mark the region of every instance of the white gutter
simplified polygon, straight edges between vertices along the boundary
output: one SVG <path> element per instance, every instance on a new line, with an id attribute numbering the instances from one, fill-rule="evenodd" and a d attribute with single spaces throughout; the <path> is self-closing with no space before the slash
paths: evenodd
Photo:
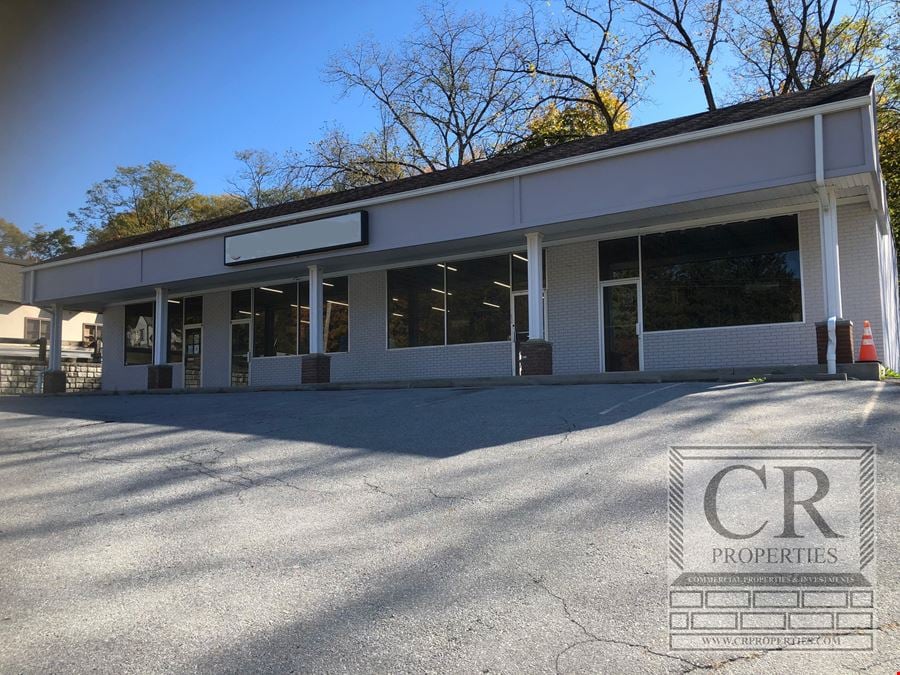
<path id="1" fill-rule="evenodd" d="M 137 244 L 63 260 L 35 264 L 29 269 L 44 269 L 87 260 L 93 260 L 140 250 L 152 249 L 192 240 L 214 237 L 267 225 L 272 225 L 300 217 L 311 218 L 347 211 L 469 187 L 629 154 L 636 153 L 808 118 L 812 116 L 837 112 L 863 107 L 871 103 L 871 96 L 859 97 L 750 120 L 628 145 L 477 177 L 398 193 L 262 219 L 141 244 Z"/>

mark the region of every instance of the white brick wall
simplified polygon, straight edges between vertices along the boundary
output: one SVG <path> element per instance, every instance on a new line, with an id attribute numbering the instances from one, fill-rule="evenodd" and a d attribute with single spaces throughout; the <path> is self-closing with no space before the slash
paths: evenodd
<path id="1" fill-rule="evenodd" d="M 592 373 L 600 371 L 598 261 L 598 246 L 596 241 L 591 241 L 546 248 L 548 336 L 553 345 L 553 368 L 555 374 L 575 374 Z"/>
<path id="2" fill-rule="evenodd" d="M 885 335 L 881 303 L 877 222 L 874 214 L 866 202 L 838 208 L 838 217 L 843 316 L 854 323 L 854 357 L 858 356 L 863 330 L 863 320 L 870 320 L 879 358 L 885 358 Z"/>

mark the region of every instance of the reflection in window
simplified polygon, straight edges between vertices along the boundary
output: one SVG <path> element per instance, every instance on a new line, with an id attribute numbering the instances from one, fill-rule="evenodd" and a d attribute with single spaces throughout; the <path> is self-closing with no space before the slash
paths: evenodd
<path id="1" fill-rule="evenodd" d="M 125 306 L 125 328 L 124 332 L 125 346 L 125 365 L 152 364 L 152 360 L 154 318 L 153 311 L 153 303 L 143 303 Z"/>
<path id="2" fill-rule="evenodd" d="M 599 241 L 600 281 L 606 281 L 625 278 L 637 278 L 640 273 L 638 236 L 620 239 Z"/>
<path id="3" fill-rule="evenodd" d="M 184 300 L 184 325 L 198 325 L 202 324 L 202 296 L 195 296 L 193 297 L 189 297 Z"/>
<path id="4" fill-rule="evenodd" d="M 254 289 L 254 357 L 293 355 L 297 354 L 297 337 L 298 311 L 297 284 L 294 283 L 276 286 L 266 286 Z"/>
<path id="5" fill-rule="evenodd" d="M 299 354 L 308 354 L 310 347 L 310 324 L 309 295 L 309 281 L 303 281 L 299 283 Z"/>
<path id="6" fill-rule="evenodd" d="M 389 348 L 439 345 L 444 345 L 444 317 L 445 313 L 444 264 L 391 270 L 387 274 L 388 290 Z M 448 269 L 448 273 L 452 273 L 455 267 L 451 265 Z"/>
<path id="7" fill-rule="evenodd" d="M 252 318 L 251 303 L 251 289 L 244 289 L 231 292 L 231 321 L 248 320 Z"/>
<path id="8" fill-rule="evenodd" d="M 323 290 L 324 302 L 323 311 L 324 343 L 326 352 L 348 352 L 349 303 L 348 284 L 348 277 L 329 278 L 323 282 Z"/>
<path id="9" fill-rule="evenodd" d="M 799 245 L 797 216 L 779 217 L 643 236 L 641 240 L 645 330 L 660 330 L 802 321 Z"/>
<path id="10" fill-rule="evenodd" d="M 511 254 L 510 259 L 512 282 L 512 291 L 528 291 L 528 273 L 527 266 L 528 260 L 526 251 L 522 251 Z M 546 254 L 542 254 L 542 267 L 543 271 L 542 275 L 543 285 L 546 289 L 547 282 L 546 259 Z"/>
<path id="11" fill-rule="evenodd" d="M 179 299 L 168 299 L 167 327 L 168 331 L 167 356 L 167 363 L 181 363 L 183 354 L 183 327 L 184 309 L 183 300 Z"/>
<path id="12" fill-rule="evenodd" d="M 510 255 L 492 257 L 461 261 L 452 263 L 453 270 L 447 268 L 446 280 L 447 322 L 448 344 L 473 343 L 508 340 L 510 327 Z"/>
<path id="13" fill-rule="evenodd" d="M 49 335 L 50 322 L 48 319 L 32 318 L 25 318 L 25 326 L 24 333 L 25 339 L 30 341 L 35 342 L 42 338 L 47 339 Z"/>

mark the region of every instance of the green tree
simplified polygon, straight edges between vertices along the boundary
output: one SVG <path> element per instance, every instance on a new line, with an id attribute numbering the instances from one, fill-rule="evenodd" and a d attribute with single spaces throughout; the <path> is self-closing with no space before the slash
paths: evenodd
<path id="1" fill-rule="evenodd" d="M 37 260 L 44 260 L 75 251 L 74 237 L 63 228 L 48 230 L 38 224 L 32 231 L 28 243 L 28 257 Z"/>
<path id="2" fill-rule="evenodd" d="M 0 253 L 9 257 L 16 258 L 24 258 L 28 252 L 28 245 L 29 241 L 28 237 L 18 226 L 0 217 Z"/>
<path id="3" fill-rule="evenodd" d="M 229 194 L 219 194 L 215 195 L 197 195 L 190 201 L 190 221 L 203 221 L 232 215 L 247 210 L 247 205 L 241 199 Z"/>
<path id="4" fill-rule="evenodd" d="M 595 106 L 580 103 L 561 108 L 551 101 L 527 123 L 528 137 L 515 149 L 535 149 L 559 144 L 586 137 L 604 134 L 608 131 L 607 121 Z M 630 116 L 625 110 L 614 122 L 614 130 L 620 130 L 627 127 Z M 603 98 L 612 98 L 612 94 L 604 93 Z"/>
<path id="5" fill-rule="evenodd" d="M 886 62 L 880 84 L 881 84 L 878 109 L 879 147 L 880 160 L 887 193 L 888 209 L 894 233 L 895 244 L 900 257 L 900 28 L 900 9 L 895 9 L 890 25 L 894 27 L 888 39 Z"/>
<path id="6" fill-rule="evenodd" d="M 77 230 L 86 233 L 88 243 L 96 243 L 148 232 L 163 230 L 190 222 L 192 215 L 191 205 L 196 196 L 193 180 L 175 171 L 174 166 L 157 161 L 153 161 L 145 165 L 117 168 L 113 177 L 94 184 L 86 193 L 86 203 L 77 212 L 69 212 L 69 218 Z"/>

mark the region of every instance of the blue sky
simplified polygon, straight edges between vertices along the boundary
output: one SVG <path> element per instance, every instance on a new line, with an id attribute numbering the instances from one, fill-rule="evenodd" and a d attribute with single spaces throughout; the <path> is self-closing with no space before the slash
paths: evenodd
<path id="1" fill-rule="evenodd" d="M 6 21 L 0 37 L 0 201 L 0 216 L 26 229 L 39 222 L 53 228 L 68 225 L 66 214 L 82 205 L 86 188 L 111 175 L 117 165 L 139 165 L 158 158 L 195 180 L 199 192 L 224 192 L 226 179 L 238 169 L 231 153 L 243 148 L 303 149 L 320 135 L 324 124 L 337 122 L 353 134 L 367 130 L 373 119 L 372 109 L 359 98 L 340 99 L 336 87 L 321 80 L 322 68 L 330 53 L 369 34 L 378 42 L 394 42 L 414 28 L 419 14 L 416 3 L 399 1 L 326 3 L 295 1 L 103 2 L 92 0 L 25 20 Z M 660 56 L 648 65 L 657 73 L 651 100 L 634 111 L 632 125 L 704 110 L 701 92 L 683 63 L 674 56 Z M 461 0 L 454 6 L 501 11 L 504 4 Z"/>

